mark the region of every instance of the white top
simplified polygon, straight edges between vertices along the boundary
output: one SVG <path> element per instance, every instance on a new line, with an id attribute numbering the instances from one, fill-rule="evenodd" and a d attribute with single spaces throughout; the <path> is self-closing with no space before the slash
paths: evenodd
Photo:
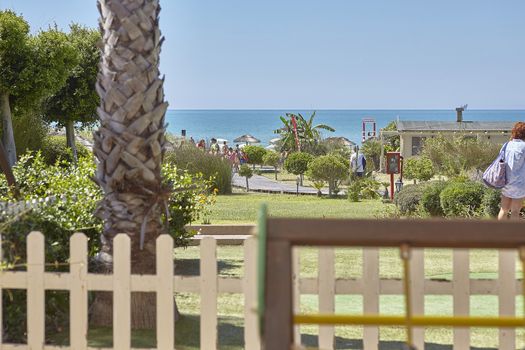
<path id="1" fill-rule="evenodd" d="M 350 164 L 352 171 L 357 172 L 364 172 L 363 161 L 365 158 L 363 154 L 361 153 L 360 152 L 356 158 L 356 153 L 352 153 L 351 157 L 350 158 Z"/>
<path id="2" fill-rule="evenodd" d="M 518 139 L 509 140 L 504 156 L 506 164 L 506 173 L 507 183 L 502 190 L 502 194 L 508 198 L 518 199 L 525 198 L 525 142 Z"/>

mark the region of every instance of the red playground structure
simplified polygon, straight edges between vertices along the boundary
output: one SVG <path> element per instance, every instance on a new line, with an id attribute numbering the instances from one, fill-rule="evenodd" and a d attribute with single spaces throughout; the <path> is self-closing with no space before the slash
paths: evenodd
<path id="1" fill-rule="evenodd" d="M 371 138 L 375 138 L 376 136 L 376 122 L 375 118 L 367 117 L 366 117 L 362 119 L 362 142 L 364 142 L 369 139 Z M 372 126 L 372 131 L 367 131 L 367 125 L 368 125 L 371 124 Z"/>

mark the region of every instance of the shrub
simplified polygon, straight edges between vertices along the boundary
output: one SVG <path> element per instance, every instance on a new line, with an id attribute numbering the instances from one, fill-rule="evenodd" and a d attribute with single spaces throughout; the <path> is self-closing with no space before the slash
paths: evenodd
<path id="1" fill-rule="evenodd" d="M 422 181 L 427 181 L 431 179 L 434 175 L 434 170 L 432 162 L 429 158 L 425 157 L 413 157 L 406 160 L 403 165 L 404 169 L 403 170 L 404 177 L 409 180 L 412 179 Z"/>
<path id="2" fill-rule="evenodd" d="M 231 194 L 232 188 L 232 176 L 231 165 L 227 159 L 204 152 L 196 147 L 186 144 L 165 154 L 165 163 L 170 163 L 175 165 L 179 170 L 186 170 L 191 174 L 196 175 L 200 173 L 206 179 L 211 179 L 214 188 L 216 188 L 219 194 Z"/>
<path id="3" fill-rule="evenodd" d="M 248 146 L 243 147 L 243 151 L 246 155 L 248 159 L 248 163 L 255 165 L 259 165 L 263 164 L 263 159 L 265 154 L 268 152 L 264 147 L 260 146 L 250 145 L 246 145 Z"/>
<path id="4" fill-rule="evenodd" d="M 440 201 L 443 211 L 446 216 L 457 217 L 469 217 L 477 215 L 477 212 L 481 205 L 484 193 L 484 187 L 479 183 L 468 181 L 458 182 L 460 181 L 455 181 L 448 184 L 443 190 L 440 195 Z"/>
<path id="5" fill-rule="evenodd" d="M 412 185 L 406 185 L 395 195 L 394 200 L 395 204 L 399 210 L 401 214 L 406 215 L 412 214 L 416 212 L 419 206 L 426 184 L 416 184 Z"/>
<path id="6" fill-rule="evenodd" d="M 316 181 L 322 180 L 327 182 L 329 187 L 329 195 L 331 195 L 335 192 L 338 192 L 339 183 L 348 176 L 348 168 L 340 157 L 328 155 L 326 156 L 321 156 L 311 161 L 308 165 L 308 177 L 313 180 Z"/>
<path id="7" fill-rule="evenodd" d="M 427 138 L 424 143 L 422 155 L 430 159 L 436 172 L 450 177 L 454 177 L 466 173 L 471 170 L 483 171 L 495 158 L 499 152 L 500 146 L 484 140 L 479 140 L 475 138 L 455 137 L 446 137 L 441 135 L 431 138 Z"/>
<path id="8" fill-rule="evenodd" d="M 285 161 L 284 166 L 287 172 L 291 173 L 295 175 L 301 175 L 305 173 L 308 169 L 308 164 L 315 158 L 311 154 L 302 152 L 294 152 L 296 153 L 291 153 Z"/>
<path id="9" fill-rule="evenodd" d="M 351 147 L 347 146 L 344 142 L 342 138 L 328 138 L 323 140 L 319 144 L 319 149 L 323 151 L 323 153 L 319 152 L 315 154 L 321 155 L 332 154 L 336 154 L 346 159 L 350 159 L 351 153 Z"/>
<path id="10" fill-rule="evenodd" d="M 347 189 L 348 200 L 351 202 L 358 202 L 360 198 L 361 185 L 359 180 L 353 180 L 349 185 Z"/>
<path id="11" fill-rule="evenodd" d="M 501 197 L 501 190 L 498 190 L 489 188 L 485 188 L 485 192 L 483 196 L 482 203 L 482 207 L 485 214 L 491 217 L 497 217 L 499 213 L 500 209 Z"/>
<path id="12" fill-rule="evenodd" d="M 6 269 L 17 269 L 16 265 L 26 261 L 26 235 L 32 231 L 41 231 L 45 236 L 45 258 L 47 262 L 66 263 L 69 256 L 69 238 L 74 232 L 82 230 L 88 237 L 89 252 L 92 257 L 98 250 L 101 222 L 93 214 L 101 194 L 100 188 L 89 177 L 94 175 L 95 165 L 91 159 L 80 158 L 77 167 L 68 167 L 66 162 L 48 166 L 41 155 L 23 155 L 13 169 L 19 185 L 22 199 L 35 199 L 53 196 L 54 200 L 18 214 L 6 217 L 4 221 L 0 221 L 0 231 L 4 236 L 3 245 L 4 255 L 2 263 Z M 23 341 L 25 336 L 25 317 L 20 318 L 20 312 L 25 315 L 25 292 L 10 291 L 3 294 L 4 310 L 4 341 L 14 342 Z M 51 332 L 58 332 L 67 326 L 67 294 L 53 291 L 48 293 L 46 299 L 46 325 L 52 325 Z M 0 201 L 15 201 L 8 190 L 7 185 L 2 177 L 0 181 Z M 58 265 L 55 269 L 61 271 L 65 267 Z"/>
<path id="13" fill-rule="evenodd" d="M 17 153 L 19 156 L 29 151 L 37 151 L 43 148 L 44 141 L 48 134 L 48 128 L 38 113 L 29 112 L 22 110 L 17 110 L 12 121 Z"/>
<path id="14" fill-rule="evenodd" d="M 426 212 L 432 216 L 444 216 L 443 210 L 441 206 L 440 195 L 443 190 L 448 184 L 444 181 L 436 181 L 434 182 L 430 182 L 424 190 L 421 200 L 421 204 L 423 208 Z"/>
<path id="15" fill-rule="evenodd" d="M 380 197 L 379 196 L 378 192 L 381 184 L 377 181 L 371 178 L 364 178 L 360 180 L 361 184 L 361 188 L 360 193 L 361 198 L 366 199 L 377 199 Z"/>
<path id="16" fill-rule="evenodd" d="M 67 145 L 66 136 L 49 136 L 45 138 L 43 142 L 41 151 L 44 161 L 48 164 L 52 165 L 61 160 L 69 163 L 73 162 L 73 154 L 71 149 Z M 88 157 L 91 153 L 86 147 L 81 144 L 77 142 L 76 144 L 77 150 L 77 154 L 78 158 Z"/>
<path id="17" fill-rule="evenodd" d="M 280 160 L 280 155 L 277 153 L 272 151 L 268 151 L 263 157 L 263 163 L 266 165 L 274 167 L 275 174 L 275 178 L 277 181 L 277 177 L 278 167 Z"/>
<path id="18" fill-rule="evenodd" d="M 322 196 L 322 189 L 324 186 L 324 181 L 320 180 L 316 181 L 313 181 L 312 185 L 317 191 L 317 196 L 320 197 Z"/>
<path id="19" fill-rule="evenodd" d="M 74 232 L 83 231 L 88 237 L 88 253 L 91 258 L 100 250 L 100 233 L 102 229 L 102 223 L 94 214 L 102 195 L 100 188 L 91 180 L 95 172 L 95 164 L 92 158 L 80 158 L 77 166 L 73 167 L 64 162 L 59 164 L 47 165 L 40 154 L 27 154 L 22 156 L 13 169 L 19 185 L 21 197 L 27 199 L 39 199 L 50 197 L 55 199 L 16 215 L 12 215 L 0 220 L 0 231 L 3 235 L 4 258 L 2 262 L 3 268 L 15 270 L 17 265 L 26 261 L 26 234 L 32 231 L 41 231 L 45 236 L 45 258 L 48 263 L 57 262 L 56 270 L 61 271 L 65 268 L 62 264 L 68 262 L 69 252 L 69 238 Z M 210 184 L 198 176 L 194 177 L 185 172 L 179 172 L 173 166 L 165 165 L 163 169 L 164 179 L 176 190 L 171 193 L 168 201 L 169 219 L 169 232 L 175 240 L 176 246 L 185 246 L 193 233 L 186 231 L 185 225 L 205 214 L 208 206 L 214 202 L 214 196 L 209 194 Z M 24 340 L 25 320 L 19 317 L 24 308 L 25 297 L 19 293 L 3 293 L 4 311 L 4 340 L 20 342 Z M 46 325 L 52 325 L 51 333 L 67 327 L 67 293 L 51 292 L 46 299 Z M 0 177 L 0 201 L 16 201 L 10 192 L 4 177 Z"/>

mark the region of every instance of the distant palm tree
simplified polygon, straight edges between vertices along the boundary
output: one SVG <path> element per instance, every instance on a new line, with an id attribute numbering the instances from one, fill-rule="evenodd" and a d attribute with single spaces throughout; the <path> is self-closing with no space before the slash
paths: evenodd
<path id="1" fill-rule="evenodd" d="M 101 18 L 100 25 L 103 33 L 102 60 L 96 88 L 102 100 L 98 110 L 100 126 L 94 134 L 94 151 L 98 160 L 96 180 L 105 193 L 97 215 L 104 220 L 102 251 L 108 256 L 112 255 L 113 239 L 117 233 L 127 233 L 131 239 L 131 269 L 134 274 L 155 274 L 155 248 L 156 238 L 165 231 L 161 219 L 168 190 L 162 186 L 161 167 L 165 142 L 165 115 L 168 105 L 164 100 L 163 81 L 159 72 L 159 57 L 162 40 L 160 33 L 158 16 L 160 9 L 158 0 L 131 1 L 127 0 L 97 0 Z M 132 328 L 155 328 L 155 295 L 150 293 L 134 293 L 132 300 Z M 99 304 L 93 315 L 95 324 L 112 324 L 111 309 Z"/>
<path id="2" fill-rule="evenodd" d="M 292 120 L 292 118 L 295 118 L 297 126 L 297 137 L 302 151 L 313 148 L 322 138 L 321 131 L 322 130 L 333 132 L 336 130 L 335 129 L 325 124 L 320 124 L 314 125 L 313 122 L 316 114 L 315 110 L 307 121 L 302 115 L 303 114 L 286 113 L 286 118 L 280 115 L 280 118 L 283 123 L 283 127 L 274 131 L 274 133 L 281 135 L 281 146 L 282 150 L 293 151 L 298 151 L 295 136 Z"/>

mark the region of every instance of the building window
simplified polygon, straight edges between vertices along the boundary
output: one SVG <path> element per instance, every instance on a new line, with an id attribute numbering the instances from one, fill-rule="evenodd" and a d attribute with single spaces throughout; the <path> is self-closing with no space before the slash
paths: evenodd
<path id="1" fill-rule="evenodd" d="M 412 156 L 418 155 L 421 153 L 424 141 L 426 137 L 412 137 Z"/>

